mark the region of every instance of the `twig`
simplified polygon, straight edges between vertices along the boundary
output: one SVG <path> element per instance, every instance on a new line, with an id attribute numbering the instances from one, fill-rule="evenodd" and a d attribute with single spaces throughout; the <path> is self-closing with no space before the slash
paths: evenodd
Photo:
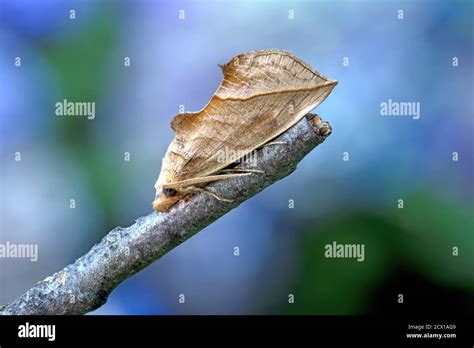
<path id="1" fill-rule="evenodd" d="M 325 140 L 331 129 L 328 123 L 321 120 L 319 116 L 308 115 L 274 141 L 282 143 L 264 147 L 257 152 L 257 159 L 251 168 L 264 171 L 264 174 L 253 174 L 214 183 L 206 187 L 222 197 L 233 199 L 232 203 L 221 202 L 202 193 L 193 196 L 185 202 L 181 202 L 166 213 L 152 213 L 137 220 L 135 224 L 127 228 L 117 227 L 109 233 L 87 253 L 65 268 L 41 281 L 16 300 L 0 309 L 0 315 L 46 315 L 83 314 L 104 305 L 111 291 L 124 280 L 141 270 L 232 209 L 273 183 L 285 177 L 294 171 L 298 162 L 316 146 Z M 246 167 L 244 162 L 238 168 Z"/>

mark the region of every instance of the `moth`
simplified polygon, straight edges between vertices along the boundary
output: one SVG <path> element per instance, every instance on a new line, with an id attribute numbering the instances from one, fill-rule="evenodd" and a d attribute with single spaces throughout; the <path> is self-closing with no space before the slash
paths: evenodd
<path id="1" fill-rule="evenodd" d="M 267 144 L 293 126 L 310 111 L 323 102 L 337 84 L 336 80 L 328 79 L 297 57 L 286 51 L 272 49 L 245 53 L 238 55 L 225 64 L 220 66 L 224 76 L 220 85 L 206 106 L 198 112 L 188 112 L 176 115 L 170 124 L 176 136 L 170 144 L 162 161 L 161 171 L 155 185 L 156 195 L 152 205 L 157 212 L 167 211 L 176 203 L 192 193 L 204 192 L 221 201 L 231 201 L 221 197 L 203 188 L 208 183 L 231 178 L 242 175 L 255 175 L 257 171 L 249 169 L 234 169 L 228 168 L 236 159 L 231 157 L 225 158 L 221 153 L 236 153 L 243 156 Z"/>

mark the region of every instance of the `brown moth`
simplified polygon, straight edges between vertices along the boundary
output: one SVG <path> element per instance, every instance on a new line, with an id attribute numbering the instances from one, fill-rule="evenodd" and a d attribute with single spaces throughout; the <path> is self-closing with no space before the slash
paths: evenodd
<path id="1" fill-rule="evenodd" d="M 155 186 L 157 193 L 152 207 L 159 212 L 166 211 L 178 201 L 195 192 L 205 192 L 222 201 L 228 201 L 202 188 L 207 183 L 252 173 L 252 170 L 224 169 L 234 162 L 235 158 L 223 159 L 221 155 L 227 148 L 243 156 L 264 145 L 290 128 L 309 112 L 323 102 L 336 85 L 337 81 L 328 79 L 304 62 L 287 51 L 275 50 L 263 50 L 238 55 L 222 66 L 224 77 L 219 87 L 208 103 L 201 111 L 178 114 L 170 124 L 176 135 L 163 158 L 161 171 Z"/>

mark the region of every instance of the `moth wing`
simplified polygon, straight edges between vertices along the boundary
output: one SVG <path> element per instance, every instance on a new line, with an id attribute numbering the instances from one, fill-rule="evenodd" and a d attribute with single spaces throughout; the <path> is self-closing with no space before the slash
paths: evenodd
<path id="1" fill-rule="evenodd" d="M 322 76 L 315 70 L 288 52 L 276 50 L 266 50 L 239 55 L 223 66 L 224 78 L 216 92 L 206 106 L 200 112 L 179 114 L 173 120 L 171 125 L 176 134 L 172 152 L 181 159 L 174 169 L 177 179 L 182 180 L 198 176 L 205 176 L 216 172 L 243 156 L 281 134 L 299 121 L 303 116 L 316 107 L 328 96 L 337 83 Z"/>
<path id="2" fill-rule="evenodd" d="M 176 115 L 171 122 L 171 129 L 175 132 L 176 136 L 182 138 L 180 139 L 185 139 L 189 134 L 193 133 L 198 125 L 199 117 L 195 117 L 199 115 L 199 112 L 195 113 L 184 113 Z"/>

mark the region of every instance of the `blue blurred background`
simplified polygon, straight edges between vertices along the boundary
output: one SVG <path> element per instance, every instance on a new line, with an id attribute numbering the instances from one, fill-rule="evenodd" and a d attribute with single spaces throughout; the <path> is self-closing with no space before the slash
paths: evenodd
<path id="1" fill-rule="evenodd" d="M 0 303 L 10 302 L 39 281 L 75 260 L 115 226 L 129 226 L 138 217 L 149 213 L 162 158 L 173 135 L 169 123 L 182 105 L 186 111 L 198 111 L 206 104 L 222 79 L 219 64 L 242 52 L 270 48 L 287 49 L 340 84 L 316 111 L 333 126 L 333 135 L 300 163 L 296 172 L 238 207 L 143 271 L 121 284 L 95 314 L 353 314 L 437 311 L 473 312 L 474 282 L 474 207 L 473 1 L 467 1 L 141 1 L 0 0 L 0 95 L 1 169 L 0 242 L 39 244 L 38 262 L 23 259 L 0 259 Z M 324 246 L 331 242 L 365 244 L 365 261 L 324 258 Z M 96 102 L 96 118 L 55 116 L 55 103 L 63 100 Z M 380 103 L 388 100 L 420 102 L 421 118 L 380 116 Z M 397 294 L 405 294 L 405 305 L 397 305 Z M 179 293 L 187 296 L 184 305 L 178 302 Z M 404 209 L 398 209 L 398 199 L 404 200 Z M 21 57 L 21 66 L 15 66 L 15 57 Z M 453 247 L 459 247 L 459 256 L 453 256 Z M 289 303 L 288 294 L 294 294 L 295 303 Z M 124 152 L 130 153 L 130 161 L 124 161 Z M 240 256 L 234 256 L 234 247 L 239 247 Z M 75 209 L 70 208 L 70 199 L 75 199 Z M 21 153 L 21 161 L 15 161 L 16 152 Z M 458 153 L 458 161 L 453 161 L 453 151 Z"/>

